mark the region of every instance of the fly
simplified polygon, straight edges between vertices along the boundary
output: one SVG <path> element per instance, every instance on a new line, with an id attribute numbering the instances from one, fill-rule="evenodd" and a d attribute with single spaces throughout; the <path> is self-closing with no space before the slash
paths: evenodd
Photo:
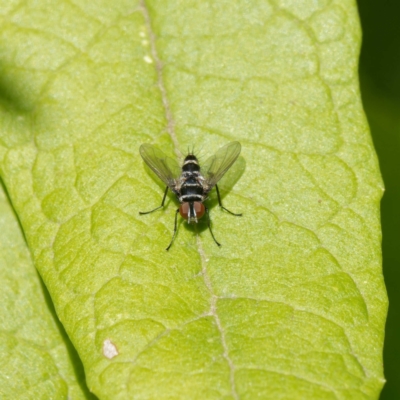
<path id="1" fill-rule="evenodd" d="M 229 143 L 218 150 L 216 154 L 207 159 L 201 167 L 198 160 L 194 154 L 189 154 L 185 157 L 182 167 L 173 159 L 166 156 L 163 152 L 152 145 L 148 144 L 144 144 L 140 146 L 140 153 L 144 161 L 157 176 L 167 185 L 164 194 L 161 205 L 150 211 L 144 212 L 139 212 L 139 214 L 148 214 L 161 208 L 163 208 L 167 194 L 168 189 L 174 193 L 179 201 L 180 205 L 175 214 L 174 232 L 171 241 L 166 250 L 169 250 L 175 238 L 177 231 L 177 221 L 178 213 L 191 224 L 198 223 L 198 220 L 206 213 L 208 227 L 212 237 L 216 244 L 220 247 L 220 243 L 216 240 L 212 231 L 208 208 L 202 203 L 207 199 L 210 192 L 215 186 L 220 207 L 224 210 L 235 216 L 240 216 L 243 214 L 236 214 L 222 206 L 219 189 L 217 183 L 238 158 L 241 150 L 241 146 L 239 142 L 235 141 Z"/>

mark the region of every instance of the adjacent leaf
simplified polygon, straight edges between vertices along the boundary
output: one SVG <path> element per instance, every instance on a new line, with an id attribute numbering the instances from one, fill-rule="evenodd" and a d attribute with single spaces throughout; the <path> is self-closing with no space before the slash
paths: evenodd
<path id="1" fill-rule="evenodd" d="M 400 278 L 400 254 L 397 247 L 400 242 L 400 187 L 399 183 L 400 161 L 400 81 L 399 77 L 400 57 L 400 49 L 397 45 L 397 38 L 400 34 L 400 27 L 397 23 L 397 17 L 400 11 L 400 3 L 394 2 L 388 7 L 379 7 L 378 3 L 360 2 L 359 9 L 363 30 L 363 45 L 360 60 L 360 80 L 363 102 L 370 126 L 374 143 L 378 156 L 383 179 L 385 183 L 385 194 L 381 205 L 383 269 L 390 305 L 385 328 L 384 354 L 383 359 L 387 382 L 380 396 L 380 400 L 390 400 L 400 397 L 400 382 L 398 378 L 400 351 L 398 336 L 400 329 L 400 321 L 398 317 L 400 310 L 400 295 L 398 283 Z"/>
<path id="2" fill-rule="evenodd" d="M 397 379 L 400 350 L 398 346 L 398 332 L 400 328 L 400 322 L 397 317 L 400 304 L 400 294 L 398 290 L 400 255 L 398 251 L 398 244 L 400 240 L 400 232 L 398 228 L 400 224 L 400 210 L 398 206 L 400 202 L 399 172 L 400 168 L 400 116 L 398 112 L 400 108 L 400 99 L 396 101 L 387 95 L 382 89 L 383 83 L 379 81 L 379 87 L 373 84 L 371 77 L 365 74 L 360 76 L 363 102 L 371 129 L 376 150 L 379 156 L 380 165 L 386 188 L 381 208 L 381 213 L 383 240 L 383 269 L 390 305 L 389 311 L 386 323 L 384 349 L 384 355 L 385 375 L 387 382 L 380 396 L 381 400 L 388 400 L 395 399 L 400 393 L 400 383 Z"/>
<path id="3" fill-rule="evenodd" d="M 0 356 L 2 361 L 0 367 L 0 398 L 5 399 L 53 399 L 70 398 L 77 399 L 92 398 L 85 387 L 85 384 L 80 361 L 70 343 L 54 320 L 54 316 L 47 306 L 47 300 L 43 291 L 42 284 L 34 267 L 17 221 L 3 190 L 0 190 L 0 277 L 2 284 L 2 288 L 0 292 Z"/>
<path id="4" fill-rule="evenodd" d="M 103 399 L 224 398 L 313 398 L 318 399 L 377 398 L 382 385 L 382 342 L 387 303 L 381 272 L 379 208 L 382 185 L 358 90 L 357 63 L 360 35 L 355 4 L 348 0 L 306 2 L 287 0 L 264 1 L 174 2 L 59 2 L 51 8 L 45 0 L 3 5 L 1 64 L 4 106 L 1 116 L 1 171 L 36 263 L 54 301 L 56 310 L 83 362 L 90 389 Z M 190 145 L 201 146 L 201 157 L 231 140 L 240 140 L 244 149 L 236 167 L 224 179 L 223 202 L 231 210 L 245 213 L 240 219 L 212 207 L 213 230 L 223 248 L 214 245 L 204 221 L 195 230 L 180 224 L 177 238 L 170 252 L 164 252 L 172 233 L 175 204 L 171 196 L 164 212 L 141 216 L 137 214 L 161 203 L 163 188 L 143 165 L 137 151 L 141 142 L 153 142 L 172 155 Z"/>

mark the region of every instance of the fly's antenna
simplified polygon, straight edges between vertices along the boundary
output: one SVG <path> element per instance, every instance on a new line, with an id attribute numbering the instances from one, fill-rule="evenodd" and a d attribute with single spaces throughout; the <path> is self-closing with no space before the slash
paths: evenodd
<path id="1" fill-rule="evenodd" d="M 194 144 L 191 149 L 190 147 L 190 144 L 188 144 L 187 147 L 187 155 L 193 155 L 194 153 Z"/>
<path id="2" fill-rule="evenodd" d="M 201 154 L 203 150 L 203 143 L 197 152 L 196 150 L 197 153 L 196 156 L 200 161 L 203 156 L 202 154 Z"/>
<path id="3" fill-rule="evenodd" d="M 194 155 L 198 158 L 199 158 L 199 154 L 203 151 L 203 146 L 202 144 L 198 151 L 195 145 L 188 144 L 187 147 L 187 151 L 186 155 Z"/>
<path id="4" fill-rule="evenodd" d="M 188 155 L 193 155 L 194 153 L 194 146 L 193 144 L 191 149 L 190 150 L 190 145 L 188 145 Z"/>

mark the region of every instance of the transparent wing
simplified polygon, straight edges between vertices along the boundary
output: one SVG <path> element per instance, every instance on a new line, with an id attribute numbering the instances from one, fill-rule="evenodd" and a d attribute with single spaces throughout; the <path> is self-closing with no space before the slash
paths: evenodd
<path id="1" fill-rule="evenodd" d="M 233 164 L 239 156 L 241 149 L 241 144 L 236 141 L 229 143 L 218 150 L 217 153 L 205 161 L 205 162 L 201 168 L 201 172 L 206 181 L 208 188 L 208 192 L 219 181 L 226 172 Z"/>
<path id="2" fill-rule="evenodd" d="M 177 162 L 173 159 L 166 156 L 163 152 L 152 145 L 148 144 L 142 144 L 139 150 L 142 157 L 145 162 L 158 177 L 173 191 L 176 185 L 176 180 L 181 174 L 181 168 Z"/>

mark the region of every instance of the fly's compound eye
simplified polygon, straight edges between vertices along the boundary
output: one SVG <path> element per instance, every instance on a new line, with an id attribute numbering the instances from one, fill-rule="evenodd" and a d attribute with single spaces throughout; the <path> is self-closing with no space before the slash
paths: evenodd
<path id="1" fill-rule="evenodd" d="M 194 209 L 196 213 L 196 217 L 199 219 L 203 216 L 205 212 L 205 208 L 203 204 L 200 202 L 194 202 Z"/>
<path id="2" fill-rule="evenodd" d="M 205 212 L 205 208 L 203 204 L 200 202 L 194 202 L 193 205 L 193 209 L 195 213 L 195 215 L 191 215 L 190 217 L 194 219 L 199 219 L 203 216 Z M 185 202 L 180 205 L 179 210 L 180 214 L 184 219 L 188 220 L 189 218 L 190 210 L 190 206 L 189 202 Z"/>
<path id="3" fill-rule="evenodd" d="M 179 210 L 181 217 L 187 220 L 188 219 L 189 209 L 189 203 L 187 202 L 185 202 L 180 205 Z"/>

